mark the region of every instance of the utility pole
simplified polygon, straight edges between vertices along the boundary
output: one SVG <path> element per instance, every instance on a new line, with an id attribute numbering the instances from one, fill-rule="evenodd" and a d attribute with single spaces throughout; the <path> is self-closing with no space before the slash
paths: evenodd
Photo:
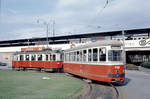
<path id="1" fill-rule="evenodd" d="M 122 30 L 122 34 L 123 46 L 123 62 L 126 70 L 126 58 L 125 45 L 125 34 L 124 30 Z"/>
<path id="2" fill-rule="evenodd" d="M 53 37 L 55 37 L 55 20 L 53 20 Z"/>
<path id="3" fill-rule="evenodd" d="M 0 1 L 0 15 L 1 13 L 1 0 Z"/>
<path id="4" fill-rule="evenodd" d="M 48 48 L 49 43 L 48 36 L 49 30 L 50 22 L 43 20 L 39 19 L 38 18 L 37 23 L 40 23 L 40 21 L 43 21 L 43 24 L 46 25 L 46 36 L 47 48 Z"/>

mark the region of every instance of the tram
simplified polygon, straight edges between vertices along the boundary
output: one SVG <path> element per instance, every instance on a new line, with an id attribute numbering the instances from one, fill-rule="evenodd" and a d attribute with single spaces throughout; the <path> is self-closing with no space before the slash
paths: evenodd
<path id="1" fill-rule="evenodd" d="M 63 62 L 64 68 L 63 66 L 64 72 L 65 72 L 83 77 L 89 79 L 98 81 L 109 82 L 123 82 L 125 79 L 125 74 L 123 62 L 122 55 L 122 43 L 118 41 L 114 40 L 109 40 L 105 41 L 105 40 L 103 41 L 99 41 L 76 47 L 69 49 L 64 51 L 64 64 Z"/>
<path id="2" fill-rule="evenodd" d="M 18 52 L 14 53 L 13 57 L 12 66 L 13 69 L 17 68 L 18 69 L 22 69 L 24 70 L 28 68 L 36 68 L 40 70 L 43 69 L 46 71 L 50 69 L 55 70 L 60 70 L 62 67 L 63 62 L 61 58 L 62 56 L 61 57 L 61 52 L 57 50 L 46 49 L 40 48 L 23 48 L 22 47 L 21 52 Z"/>

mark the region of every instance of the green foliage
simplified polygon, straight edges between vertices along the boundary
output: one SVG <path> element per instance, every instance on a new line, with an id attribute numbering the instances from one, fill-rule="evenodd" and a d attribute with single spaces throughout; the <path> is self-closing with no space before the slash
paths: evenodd
<path id="1" fill-rule="evenodd" d="M 127 70 L 138 70 L 138 66 L 137 66 L 133 64 L 127 64 L 126 67 Z"/>
<path id="2" fill-rule="evenodd" d="M 31 72 L 27 71 L 26 72 L 20 71 L 6 71 L 0 70 L 0 99 L 67 99 L 75 94 L 82 89 L 83 85 L 83 82 L 72 77 L 66 76 L 62 74 L 48 73 Z M 41 78 L 46 77 L 51 78 L 45 80 Z"/>
<path id="3" fill-rule="evenodd" d="M 141 66 L 145 68 L 149 68 L 150 70 L 150 62 L 144 62 L 140 64 L 142 65 Z"/>

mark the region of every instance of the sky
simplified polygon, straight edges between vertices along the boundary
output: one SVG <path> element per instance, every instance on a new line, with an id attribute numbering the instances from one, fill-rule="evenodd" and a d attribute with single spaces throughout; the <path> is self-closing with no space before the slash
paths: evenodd
<path id="1" fill-rule="evenodd" d="M 149 9 L 150 5 L 150 0 L 1 0 L 0 13 L 0 41 L 5 40 L 9 40 L 29 38 L 46 37 L 46 24 L 43 23 L 47 23 L 49 26 L 49 31 L 48 35 L 53 36 L 53 23 L 55 20 L 55 36 L 69 35 L 76 34 L 91 33 L 96 32 L 111 31 L 130 29 L 149 28 L 150 26 L 150 13 Z M 36 21 L 39 20 L 39 22 Z"/>

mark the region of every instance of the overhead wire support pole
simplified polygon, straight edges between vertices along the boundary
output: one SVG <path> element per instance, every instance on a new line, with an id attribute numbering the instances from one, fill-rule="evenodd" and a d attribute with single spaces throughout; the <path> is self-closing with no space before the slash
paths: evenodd
<path id="1" fill-rule="evenodd" d="M 55 20 L 53 20 L 53 37 L 55 37 Z"/>
<path id="2" fill-rule="evenodd" d="M 49 42 L 48 37 L 49 29 L 49 25 L 50 24 L 46 23 L 46 28 L 47 38 L 46 42 L 47 40 L 47 47 L 48 49 Z"/>
<path id="3" fill-rule="evenodd" d="M 122 31 L 122 35 L 123 47 L 123 62 L 126 70 L 126 58 L 125 45 L 125 33 L 123 29 Z"/>
<path id="4" fill-rule="evenodd" d="M 50 22 L 48 22 L 44 20 L 38 19 L 37 22 L 38 23 L 41 21 L 39 20 L 43 21 L 44 25 L 46 25 L 46 42 L 47 44 L 46 43 L 48 49 L 49 41 L 48 35 L 49 31 Z"/>

